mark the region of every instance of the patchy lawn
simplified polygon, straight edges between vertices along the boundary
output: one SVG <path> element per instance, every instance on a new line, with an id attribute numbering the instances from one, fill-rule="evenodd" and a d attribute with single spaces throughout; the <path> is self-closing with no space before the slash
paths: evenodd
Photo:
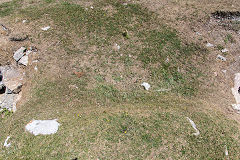
<path id="1" fill-rule="evenodd" d="M 201 79 L 206 76 L 201 69 L 209 69 L 204 64 L 208 53 L 204 47 L 197 43 L 190 43 L 182 38 L 176 30 L 163 23 L 154 12 L 149 11 L 138 4 L 130 3 L 126 5 L 121 1 L 107 0 L 89 2 L 63 1 L 46 0 L 38 2 L 24 0 L 1 3 L 0 7 L 4 12 L 0 14 L 2 18 L 9 18 L 8 22 L 14 28 L 21 24 L 22 19 L 29 20 L 26 25 L 29 29 L 30 42 L 39 48 L 38 57 L 39 61 L 38 72 L 34 73 L 31 65 L 26 68 L 26 74 L 28 78 L 28 87 L 25 91 L 25 103 L 19 107 L 16 113 L 7 115 L 0 119 L 1 133 L 0 142 L 4 142 L 7 136 L 11 136 L 9 142 L 13 143 L 8 149 L 1 146 L 0 159 L 141 159 L 226 159 L 225 150 L 227 146 L 230 159 L 239 159 L 239 138 L 238 123 L 229 119 L 222 113 L 211 108 L 211 103 L 204 103 L 196 97 L 202 83 Z M 56 134 L 48 136 L 34 136 L 24 130 L 25 125 L 33 119 L 57 119 L 61 126 Z M 200 132 L 200 136 L 193 136 L 194 130 L 186 117 L 192 118 Z M 148 82 L 152 87 L 147 91 L 140 86 L 142 82 Z M 52 26 L 48 31 L 42 31 L 40 27 Z M 116 44 L 120 46 L 120 49 L 116 48 Z M 228 36 L 228 42 L 232 38 Z"/>

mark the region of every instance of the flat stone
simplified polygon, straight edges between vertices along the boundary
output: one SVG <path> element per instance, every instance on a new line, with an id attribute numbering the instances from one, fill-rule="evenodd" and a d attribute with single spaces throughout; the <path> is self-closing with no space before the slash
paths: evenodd
<path id="1" fill-rule="evenodd" d="M 18 62 L 18 63 L 23 65 L 26 66 L 28 65 L 28 55 L 26 55 L 22 57 Z"/>
<path id="2" fill-rule="evenodd" d="M 17 61 L 18 61 L 23 57 L 25 53 L 23 53 L 27 50 L 26 49 L 25 47 L 21 47 L 21 48 L 17 50 L 14 54 L 13 58 Z"/>
<path id="3" fill-rule="evenodd" d="M 12 66 L 3 66 L 5 67 L 0 67 L 0 69 L 2 72 L 3 76 L 3 80 L 2 80 L 4 85 L 6 86 L 8 90 L 11 90 L 7 93 L 10 93 L 16 89 L 20 86 L 22 86 L 23 74 L 16 68 Z"/>

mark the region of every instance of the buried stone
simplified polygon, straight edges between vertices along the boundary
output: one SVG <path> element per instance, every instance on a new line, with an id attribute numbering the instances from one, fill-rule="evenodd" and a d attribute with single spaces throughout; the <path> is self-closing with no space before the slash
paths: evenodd
<path id="1" fill-rule="evenodd" d="M 216 19 L 225 20 L 223 19 L 234 20 L 240 21 L 240 12 L 238 11 L 232 11 L 234 12 L 228 11 L 218 11 L 214 12 L 211 14 L 213 18 L 214 17 Z"/>

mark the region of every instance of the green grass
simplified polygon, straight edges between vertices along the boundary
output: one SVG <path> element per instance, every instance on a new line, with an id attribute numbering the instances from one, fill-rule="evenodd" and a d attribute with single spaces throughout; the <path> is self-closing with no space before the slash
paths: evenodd
<path id="1" fill-rule="evenodd" d="M 130 54 L 137 57 L 137 60 L 141 63 L 140 68 L 142 67 L 150 71 L 153 78 L 149 80 L 150 83 L 157 84 L 160 86 L 166 85 L 173 89 L 176 92 L 185 95 L 193 95 L 197 93 L 198 79 L 201 71 L 194 66 L 193 63 L 192 56 L 195 55 L 202 57 L 200 53 L 204 52 L 195 44 L 185 44 L 178 36 L 176 31 L 158 22 L 155 14 L 143 8 L 139 5 L 131 4 L 124 6 L 120 3 L 116 1 L 100 1 L 93 10 L 86 10 L 82 7 L 78 5 L 66 2 L 53 6 L 41 9 L 35 8 L 25 9 L 21 12 L 25 17 L 29 17 L 32 21 L 40 19 L 45 14 L 47 13 L 57 27 L 55 32 L 51 32 L 46 36 L 59 39 L 62 47 L 68 55 L 80 56 L 84 51 L 84 49 L 80 50 L 77 46 L 74 45 L 77 38 L 88 37 L 86 44 L 106 47 L 97 51 L 98 56 L 106 56 L 106 59 L 113 54 L 105 54 L 109 52 L 109 47 L 118 39 L 124 39 L 124 44 L 120 41 L 121 50 L 121 54 L 126 55 Z M 126 56 L 119 59 L 114 59 L 114 63 L 123 63 L 119 60 L 123 60 L 125 66 L 131 66 L 136 65 L 132 58 Z M 112 5 L 116 11 L 110 16 L 102 8 L 107 4 Z M 129 36 L 134 38 L 123 38 L 121 34 L 127 30 L 129 32 Z M 166 58 L 170 59 L 171 63 L 165 64 Z M 77 36 L 71 38 L 70 34 L 74 34 Z M 182 72 L 177 71 L 180 66 Z M 191 82 L 187 81 L 191 78 Z M 142 45 L 135 45 L 139 43 Z M 112 53 L 115 55 L 118 53 Z"/>
<path id="2" fill-rule="evenodd" d="M 42 53 L 44 58 L 38 65 L 39 71 L 32 80 L 33 87 L 29 92 L 28 101 L 12 115 L 0 119 L 1 131 L 0 142 L 4 142 L 5 138 L 10 135 L 12 146 L 8 148 L 0 147 L 0 159 L 71 159 L 75 158 L 82 159 L 226 159 L 224 152 L 227 145 L 230 159 L 239 159 L 239 137 L 238 124 L 234 121 L 227 119 L 223 114 L 212 109 L 212 104 L 204 103 L 193 95 L 198 94 L 198 87 L 201 83 L 202 73 L 201 68 L 207 69 L 203 65 L 206 51 L 197 44 L 188 43 L 179 37 L 178 32 L 162 23 L 155 13 L 151 12 L 137 4 L 122 5 L 119 1 L 105 0 L 93 2 L 94 10 L 66 1 L 43 0 L 42 3 L 32 5 L 27 8 L 15 8 L 18 14 L 10 11 L 11 16 L 27 19 L 31 22 L 31 27 L 36 28 L 51 24 L 51 29 L 46 32 L 40 31 L 33 35 L 32 42 L 44 47 L 48 42 L 60 42 L 56 45 L 48 45 L 47 50 Z M 49 136 L 34 136 L 24 130 L 25 125 L 33 119 L 57 119 L 61 125 L 57 133 Z M 193 135 L 194 131 L 186 117 L 190 118 L 195 122 L 201 134 L 197 137 Z M 140 85 L 143 81 L 148 81 L 152 85 L 149 91 L 144 90 Z M 72 74 L 73 69 L 84 72 L 84 76 L 79 78 Z M 51 65 L 62 71 L 57 74 L 47 72 L 51 69 Z M 115 42 L 121 46 L 120 51 L 113 51 L 112 47 Z M 112 5 L 113 10 L 111 14 L 102 8 Z M 156 92 L 156 89 L 172 89 L 166 93 Z M 3 3 L 8 9 L 13 3 Z M 78 89 L 69 88 L 69 85 L 76 85 Z M 128 36 L 122 36 L 127 29 Z M 90 49 L 93 45 L 97 49 L 93 51 Z M 51 61 L 56 57 L 57 61 Z"/>
<path id="3" fill-rule="evenodd" d="M 41 84 L 33 90 L 33 97 L 25 106 L 20 108 L 16 114 L 8 118 L 0 121 L 3 126 L 1 141 L 10 134 L 12 138 L 9 141 L 13 144 L 9 149 L 1 148 L 0 155 L 0 159 L 16 159 L 20 158 L 29 159 L 71 159 L 77 157 L 81 159 L 146 159 L 150 157 L 154 159 L 224 159 L 224 154 L 225 146 L 227 146 L 230 154 L 230 159 L 238 159 L 239 141 L 239 133 L 236 122 L 227 120 L 222 114 L 211 112 L 206 113 L 201 111 L 203 108 L 201 102 L 192 103 L 192 100 L 184 100 L 180 98 L 161 95 L 161 96 L 152 95 L 155 101 L 143 103 L 125 104 L 118 104 L 118 102 L 113 102 L 114 106 L 103 106 L 95 107 L 94 100 L 99 98 L 85 89 L 83 82 L 79 82 L 78 86 L 80 90 L 73 92 L 66 86 L 62 85 L 67 81 L 63 80 Z M 50 136 L 34 136 L 24 131 L 25 125 L 32 119 L 52 119 L 57 118 L 61 125 L 57 133 Z M 196 124 L 201 133 L 198 137 L 191 134 L 195 132 L 188 121 L 186 117 L 190 117 Z M 115 93 L 114 89 L 103 86 L 107 93 Z M 105 96 L 111 100 L 112 94 Z M 78 92 L 85 92 L 81 96 Z"/>
<path id="4" fill-rule="evenodd" d="M 0 5 L 0 17 L 3 17 L 8 16 L 14 13 L 16 9 L 17 9 L 22 6 L 21 5 L 22 0 L 11 0 L 13 1 L 2 3 Z"/>

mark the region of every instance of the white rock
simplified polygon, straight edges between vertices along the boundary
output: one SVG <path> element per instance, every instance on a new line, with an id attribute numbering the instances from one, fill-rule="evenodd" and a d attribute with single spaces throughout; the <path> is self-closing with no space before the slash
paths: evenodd
<path id="1" fill-rule="evenodd" d="M 144 82 L 140 85 L 142 86 L 146 89 L 144 90 L 149 90 L 150 86 L 151 85 L 145 82 Z"/>
<path id="2" fill-rule="evenodd" d="M 93 9 L 93 6 L 90 6 L 91 9 Z"/>
<path id="3" fill-rule="evenodd" d="M 38 69 L 36 65 L 34 68 L 35 71 L 38 71 Z"/>
<path id="4" fill-rule="evenodd" d="M 193 135 L 198 136 L 200 133 L 198 129 L 197 130 L 196 125 L 188 116 L 187 118 L 196 132 L 197 133 L 193 133 Z"/>
<path id="5" fill-rule="evenodd" d="M 25 47 L 21 47 L 21 48 L 17 50 L 14 54 L 13 58 L 17 61 L 18 61 L 26 54 L 24 53 L 26 49 Z"/>
<path id="6" fill-rule="evenodd" d="M 225 48 L 226 49 L 221 50 L 222 53 L 228 52 L 229 50 Z"/>
<path id="7" fill-rule="evenodd" d="M 232 104 L 232 108 L 238 112 L 239 114 L 240 112 L 240 104 Z"/>
<path id="8" fill-rule="evenodd" d="M 27 21 L 28 20 L 23 20 L 22 23 L 26 23 Z"/>
<path id="9" fill-rule="evenodd" d="M 228 150 L 226 145 L 225 147 L 225 155 L 228 156 L 229 155 Z"/>
<path id="10" fill-rule="evenodd" d="M 207 42 L 206 47 L 213 47 L 214 45 L 210 43 L 208 43 Z"/>
<path id="11" fill-rule="evenodd" d="M 46 31 L 50 29 L 50 26 L 45 27 L 41 28 L 42 30 Z"/>
<path id="12" fill-rule="evenodd" d="M 57 122 L 57 119 L 53 119 L 55 120 L 34 120 L 27 124 L 25 128 L 27 131 L 35 135 L 35 136 L 38 135 L 47 135 L 54 134 L 58 131 L 58 127 L 61 125 Z"/>
<path id="13" fill-rule="evenodd" d="M 8 139 L 9 141 L 10 136 L 8 136 L 4 143 L 4 147 L 8 148 L 9 147 L 11 146 L 11 143 L 7 143 Z"/>
<path id="14" fill-rule="evenodd" d="M 222 70 L 223 73 L 226 74 L 227 70 Z"/>
<path id="15" fill-rule="evenodd" d="M 240 86 L 240 73 L 236 73 L 235 75 L 234 82 L 234 87 L 230 90 L 232 90 L 232 93 L 235 99 L 236 103 L 236 104 L 240 104 L 240 93 L 239 95 L 238 90 Z M 240 109 L 239 110 L 240 112 Z"/>
<path id="16" fill-rule="evenodd" d="M 226 58 L 218 54 L 217 57 L 217 59 L 219 59 L 223 61 L 226 61 Z"/>
<path id="17" fill-rule="evenodd" d="M 24 56 L 20 59 L 18 63 L 22 64 L 26 66 L 28 65 L 28 56 L 26 55 Z"/>

